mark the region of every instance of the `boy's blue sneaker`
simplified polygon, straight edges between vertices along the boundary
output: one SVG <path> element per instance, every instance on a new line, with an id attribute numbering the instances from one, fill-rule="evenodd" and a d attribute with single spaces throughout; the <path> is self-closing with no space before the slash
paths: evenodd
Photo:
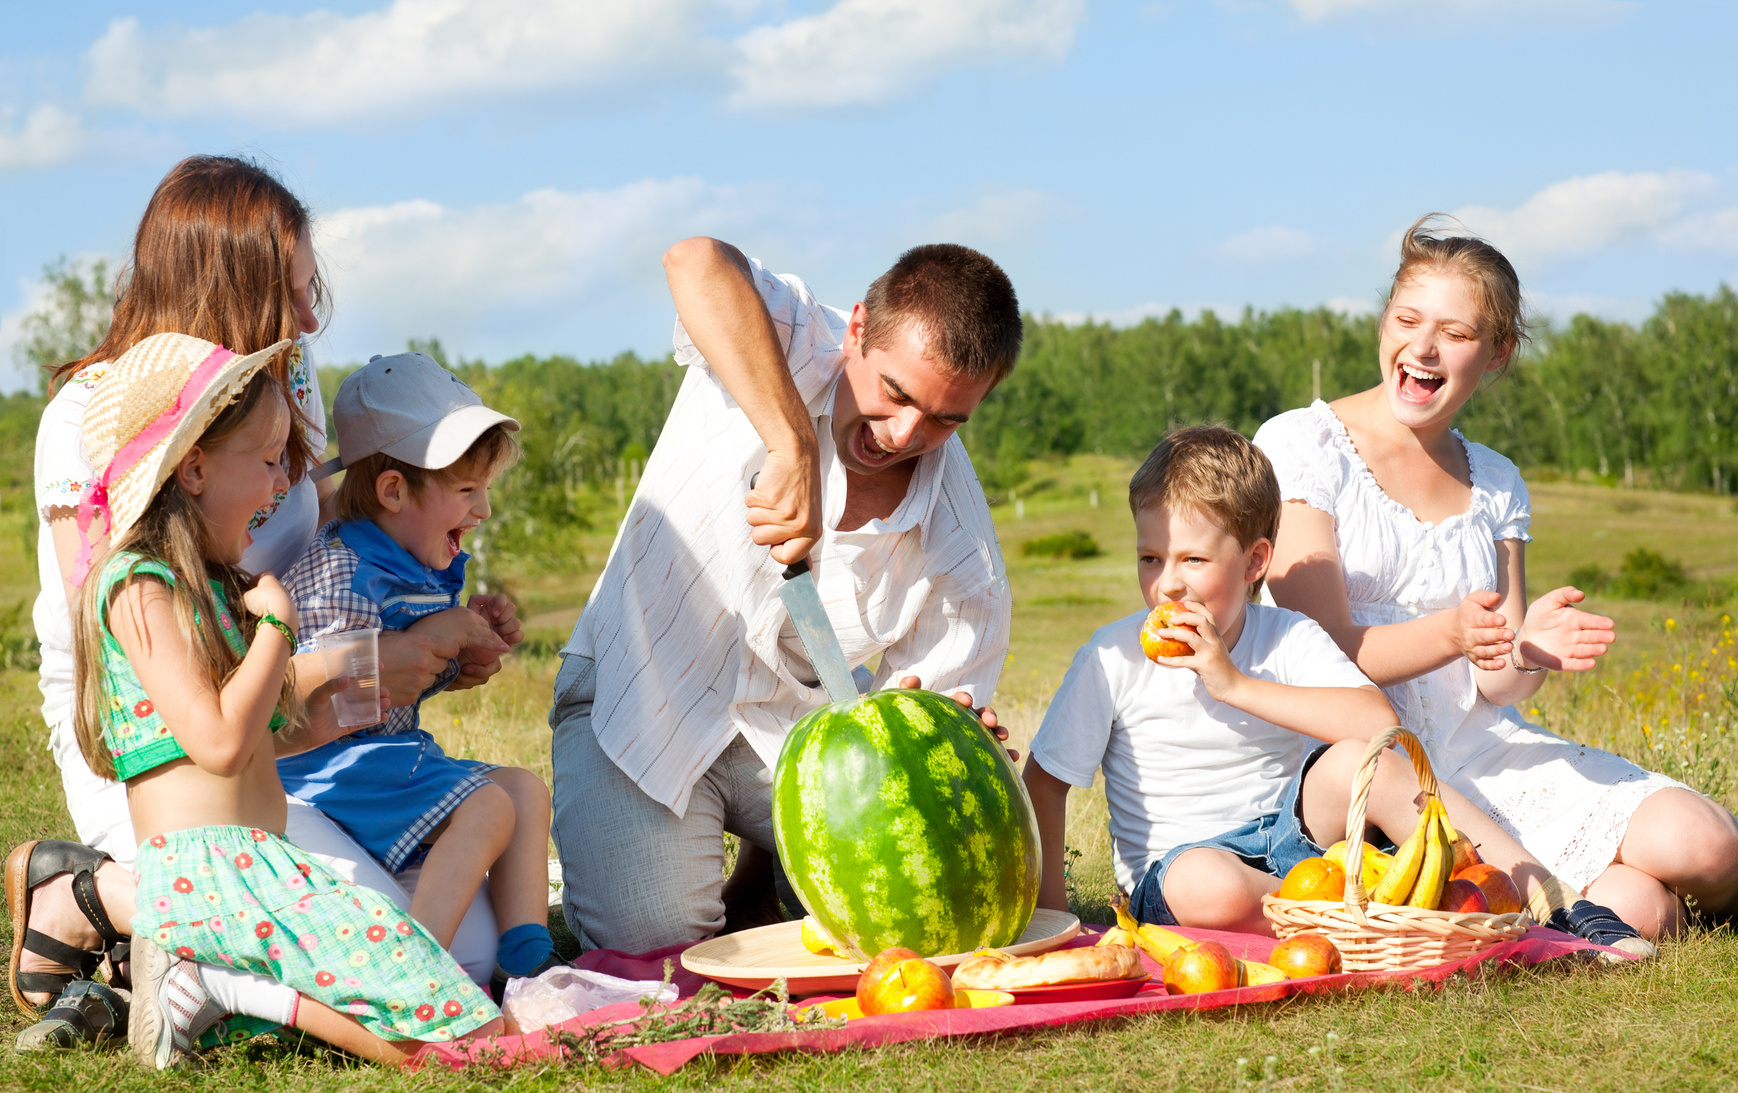
<path id="1" fill-rule="evenodd" d="M 1548 928 L 1571 934 L 1598 945 L 1609 947 L 1639 958 L 1650 959 L 1659 955 L 1656 947 L 1620 918 L 1610 909 L 1587 900 L 1579 900 L 1569 907 L 1556 909 L 1544 924 Z"/>

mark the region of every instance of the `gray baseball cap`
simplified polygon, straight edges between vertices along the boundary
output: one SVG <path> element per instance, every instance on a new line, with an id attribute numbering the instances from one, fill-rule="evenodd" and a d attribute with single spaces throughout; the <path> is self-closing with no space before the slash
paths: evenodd
<path id="1" fill-rule="evenodd" d="M 480 397 L 458 377 L 424 354 L 414 352 L 387 356 L 375 355 L 366 365 L 345 379 L 335 399 L 333 417 L 340 455 L 313 472 L 320 479 L 375 453 L 383 453 L 410 465 L 431 470 L 444 468 L 457 461 L 488 428 L 500 423 L 517 432 L 520 422 L 484 405 Z"/>

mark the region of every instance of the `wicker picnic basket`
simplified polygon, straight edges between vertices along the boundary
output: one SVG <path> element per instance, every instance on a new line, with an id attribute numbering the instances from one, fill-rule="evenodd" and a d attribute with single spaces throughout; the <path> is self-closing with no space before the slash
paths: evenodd
<path id="1" fill-rule="evenodd" d="M 1370 903 L 1364 888 L 1361 866 L 1348 868 L 1344 902 L 1281 899 L 1271 893 L 1263 898 L 1263 910 L 1281 940 L 1302 933 L 1324 934 L 1340 951 L 1344 971 L 1413 970 L 1462 959 L 1494 944 L 1521 937 L 1530 922 L 1524 911 L 1505 914 L 1452 912 Z M 1371 740 L 1354 778 L 1347 820 L 1346 862 L 1362 863 L 1367 803 L 1378 760 L 1390 743 L 1398 740 L 1411 759 L 1424 794 L 1438 795 L 1438 783 L 1420 740 L 1404 728 L 1394 726 Z"/>

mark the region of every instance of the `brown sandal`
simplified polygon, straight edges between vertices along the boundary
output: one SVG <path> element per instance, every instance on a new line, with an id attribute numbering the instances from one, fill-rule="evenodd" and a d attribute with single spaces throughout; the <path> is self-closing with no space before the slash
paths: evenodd
<path id="1" fill-rule="evenodd" d="M 17 846 L 7 858 L 5 869 L 6 897 L 15 935 L 9 958 L 9 986 L 12 999 L 22 1013 L 34 1020 L 41 1012 L 25 998 L 25 991 L 50 994 L 51 1002 L 74 981 L 93 978 L 105 956 L 114 953 L 130 940 L 116 929 L 103 908 L 95 881 L 96 870 L 111 857 L 90 847 L 66 840 L 31 840 Z M 33 891 L 39 885 L 66 872 L 71 874 L 75 902 L 103 940 L 103 948 L 96 951 L 81 950 L 28 927 Z M 74 969 L 72 973 L 20 972 L 20 959 L 25 950 Z"/>

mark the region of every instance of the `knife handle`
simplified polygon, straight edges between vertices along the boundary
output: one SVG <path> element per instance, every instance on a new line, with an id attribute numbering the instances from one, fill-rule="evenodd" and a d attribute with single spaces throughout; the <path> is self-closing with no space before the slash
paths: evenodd
<path id="1" fill-rule="evenodd" d="M 810 571 L 810 562 L 807 556 L 786 567 L 783 573 L 783 579 L 787 581 Z"/>

